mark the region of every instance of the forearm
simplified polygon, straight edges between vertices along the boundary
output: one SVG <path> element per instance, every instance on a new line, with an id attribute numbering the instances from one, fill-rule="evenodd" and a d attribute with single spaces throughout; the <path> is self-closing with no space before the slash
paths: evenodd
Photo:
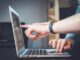
<path id="1" fill-rule="evenodd" d="M 55 23 L 54 25 L 53 23 L 52 29 L 53 29 L 55 33 L 60 33 L 64 34 L 62 33 L 75 32 L 80 32 L 80 14 L 75 14 L 77 15 L 74 15 L 70 17 L 67 18 Z"/>

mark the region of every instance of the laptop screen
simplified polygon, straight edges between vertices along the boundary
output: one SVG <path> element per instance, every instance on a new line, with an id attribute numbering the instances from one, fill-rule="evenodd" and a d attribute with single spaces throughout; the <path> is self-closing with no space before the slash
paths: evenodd
<path id="1" fill-rule="evenodd" d="M 22 31 L 20 27 L 19 16 L 15 13 L 16 12 L 12 10 L 12 7 L 10 11 L 10 16 L 12 25 L 14 37 L 16 47 L 17 53 L 18 55 L 19 53 L 19 49 L 20 51 L 23 47 L 24 49 L 24 41 Z"/>

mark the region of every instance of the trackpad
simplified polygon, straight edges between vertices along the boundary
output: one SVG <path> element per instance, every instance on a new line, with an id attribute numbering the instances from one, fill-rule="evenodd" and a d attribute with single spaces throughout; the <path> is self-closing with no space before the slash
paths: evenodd
<path id="1" fill-rule="evenodd" d="M 46 52 L 47 50 L 47 54 L 51 54 L 58 55 L 69 54 L 66 52 L 65 51 L 60 53 L 56 52 L 56 49 L 47 49 Z"/>

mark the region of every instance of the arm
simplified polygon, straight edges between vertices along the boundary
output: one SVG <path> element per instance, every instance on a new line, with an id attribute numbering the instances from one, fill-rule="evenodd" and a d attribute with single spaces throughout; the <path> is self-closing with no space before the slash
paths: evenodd
<path id="1" fill-rule="evenodd" d="M 53 23 L 53 27 L 52 27 L 55 33 L 62 33 L 75 32 L 80 32 L 80 13 L 74 15 L 72 16 L 67 18 L 55 23 L 54 25 Z"/>
<path id="2" fill-rule="evenodd" d="M 76 14 L 72 16 L 57 22 L 53 24 L 52 29 L 55 33 L 62 33 L 62 34 L 70 32 L 80 32 L 80 14 Z M 38 39 L 46 36 L 50 34 L 49 29 L 49 23 L 48 22 L 44 23 L 38 23 L 30 25 L 23 25 L 20 27 L 27 28 L 29 29 L 26 29 L 25 34 L 30 38 L 34 39 Z M 38 32 L 37 33 L 36 35 L 31 34 L 34 32 Z"/>

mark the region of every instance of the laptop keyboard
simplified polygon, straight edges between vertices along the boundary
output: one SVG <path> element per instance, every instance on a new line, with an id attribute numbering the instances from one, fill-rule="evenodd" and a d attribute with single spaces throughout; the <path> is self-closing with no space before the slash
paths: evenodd
<path id="1" fill-rule="evenodd" d="M 27 55 L 46 55 L 47 53 L 45 49 L 30 49 L 24 54 Z"/>
<path id="2" fill-rule="evenodd" d="M 58 55 L 62 55 L 67 54 L 65 55 L 69 54 L 65 52 L 65 51 L 61 53 L 59 53 L 55 51 L 53 51 L 47 52 L 46 49 L 30 49 L 24 54 L 27 55 L 44 55 L 51 54 Z"/>

